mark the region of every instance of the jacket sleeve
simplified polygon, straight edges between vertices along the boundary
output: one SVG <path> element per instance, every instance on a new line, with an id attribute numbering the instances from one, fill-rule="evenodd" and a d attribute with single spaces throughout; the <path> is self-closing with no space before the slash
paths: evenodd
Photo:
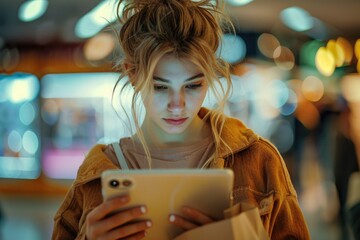
<path id="1" fill-rule="evenodd" d="M 75 196 L 82 196 L 79 194 L 75 194 L 78 189 L 72 185 L 71 187 L 66 195 L 64 200 L 55 215 L 54 220 L 54 225 L 52 237 L 53 240 L 68 239 L 76 239 L 79 231 L 79 221 L 82 215 L 82 211 L 81 204 L 79 204 L 80 200 L 79 198 L 75 198 Z"/>
<path id="2" fill-rule="evenodd" d="M 272 218 L 273 224 L 271 231 L 271 239 L 296 239 L 303 240 L 310 239 L 309 231 L 304 218 L 296 197 L 290 195 L 285 197 L 281 204 L 279 202 L 279 206 L 275 208 L 272 214 Z"/>
<path id="3" fill-rule="evenodd" d="M 303 240 L 310 239 L 310 235 L 308 229 L 304 216 L 300 207 L 295 189 L 291 181 L 290 176 L 285 163 L 277 149 L 270 143 L 265 140 L 265 144 L 269 149 L 264 151 L 264 156 L 266 160 L 267 180 L 272 182 L 271 187 L 274 191 L 274 203 L 270 218 L 270 224 L 269 231 L 271 239 L 299 239 Z M 270 186 L 269 182 L 267 186 Z"/>

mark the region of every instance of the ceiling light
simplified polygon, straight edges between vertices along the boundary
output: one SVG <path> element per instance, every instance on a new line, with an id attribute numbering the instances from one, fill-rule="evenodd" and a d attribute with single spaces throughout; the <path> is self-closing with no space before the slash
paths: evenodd
<path id="1" fill-rule="evenodd" d="M 314 19 L 308 12 L 303 9 L 299 7 L 290 7 L 281 11 L 280 16 L 284 24 L 290 28 L 296 31 L 300 32 L 304 31 L 309 30 L 314 27 Z"/>
<path id="2" fill-rule="evenodd" d="M 23 3 L 19 8 L 18 12 L 18 16 L 21 21 L 28 22 L 33 21 L 41 17 L 46 12 L 48 5 L 48 1 L 46 0 L 28 0 L 30 1 L 23 2 Z"/>
<path id="3" fill-rule="evenodd" d="M 247 4 L 253 1 L 254 0 L 227 0 L 227 1 L 230 5 L 237 6 L 242 6 Z"/>
<path id="4" fill-rule="evenodd" d="M 80 19 L 76 24 L 75 29 L 75 33 L 77 37 L 84 38 L 88 38 L 94 36 L 110 23 L 114 22 L 117 18 L 116 9 L 117 1 L 105 0 L 101 2 L 94 8 Z M 121 9 L 118 11 L 121 12 Z"/>

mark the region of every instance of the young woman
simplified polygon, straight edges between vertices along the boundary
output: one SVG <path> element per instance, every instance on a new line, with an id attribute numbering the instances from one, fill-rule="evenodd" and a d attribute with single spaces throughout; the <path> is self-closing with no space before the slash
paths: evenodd
<path id="1" fill-rule="evenodd" d="M 134 90 L 131 114 L 135 122 L 136 132 L 132 137 L 120 139 L 116 146 L 108 145 L 96 145 L 88 154 L 78 173 L 77 177 L 55 217 L 53 239 L 142 239 L 152 224 L 151 220 L 134 223 L 129 222 L 142 216 L 147 210 L 146 206 L 137 207 L 124 212 L 109 216 L 109 214 L 131 200 L 129 196 L 122 197 L 103 202 L 101 194 L 100 177 L 103 170 L 120 168 L 114 149 L 120 147 L 129 168 L 231 168 L 235 175 L 235 182 L 233 191 L 234 203 L 247 202 L 258 207 L 263 224 L 271 239 L 309 239 L 309 234 L 297 198 L 282 157 L 273 145 L 257 135 L 238 120 L 225 116 L 222 111 L 230 90 L 231 83 L 229 66 L 215 55 L 222 33 L 219 9 L 208 0 L 199 1 L 183 0 L 139 0 L 130 2 L 121 0 L 119 4 L 125 5 L 122 15 L 123 24 L 119 34 L 119 41 L 122 48 L 122 58 L 118 65 L 122 74 L 128 78 L 128 83 Z M 169 221 L 180 228 L 187 230 L 215 221 L 206 214 L 191 208 L 185 208 L 182 215 L 169 214 Z M 212 91 L 218 98 L 217 108 L 213 110 L 201 108 L 207 91 Z M 137 99 L 141 99 L 146 111 L 143 121 L 139 120 L 139 109 Z M 225 79 L 227 84 L 222 84 L 219 78 Z"/>

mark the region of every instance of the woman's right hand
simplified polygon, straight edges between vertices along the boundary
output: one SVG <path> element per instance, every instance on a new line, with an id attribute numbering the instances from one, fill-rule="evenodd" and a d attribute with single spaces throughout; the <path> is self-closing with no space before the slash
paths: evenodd
<path id="1" fill-rule="evenodd" d="M 142 216 L 147 210 L 145 206 L 136 207 L 116 213 L 113 213 L 117 210 L 122 207 L 130 201 L 129 195 L 128 197 L 127 195 L 105 201 L 101 204 L 95 208 L 87 215 L 86 222 L 86 238 L 90 240 L 96 239 L 97 240 L 131 239 L 132 240 L 145 238 L 147 228 L 151 227 L 152 223 L 150 220 L 138 221 L 132 223 L 128 223 Z"/>

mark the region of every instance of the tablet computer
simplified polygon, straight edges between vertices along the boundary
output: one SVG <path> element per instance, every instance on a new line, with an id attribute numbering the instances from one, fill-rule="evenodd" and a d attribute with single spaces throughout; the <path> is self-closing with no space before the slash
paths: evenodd
<path id="1" fill-rule="evenodd" d="M 140 219 L 151 219 L 153 224 L 151 228 L 147 230 L 147 234 L 145 239 L 153 239 L 164 240 L 171 239 L 183 232 L 181 229 L 169 223 L 168 218 L 171 213 L 183 215 L 181 212 L 181 206 L 189 206 L 197 209 L 207 214 L 214 219 L 223 219 L 223 211 L 231 206 L 232 202 L 233 174 L 232 170 L 228 169 L 154 169 L 150 170 L 109 170 L 102 173 L 102 192 L 104 200 L 119 196 L 126 193 L 130 195 L 131 199 L 130 203 L 121 209 L 142 205 L 146 205 L 148 210 L 146 214 Z"/>

